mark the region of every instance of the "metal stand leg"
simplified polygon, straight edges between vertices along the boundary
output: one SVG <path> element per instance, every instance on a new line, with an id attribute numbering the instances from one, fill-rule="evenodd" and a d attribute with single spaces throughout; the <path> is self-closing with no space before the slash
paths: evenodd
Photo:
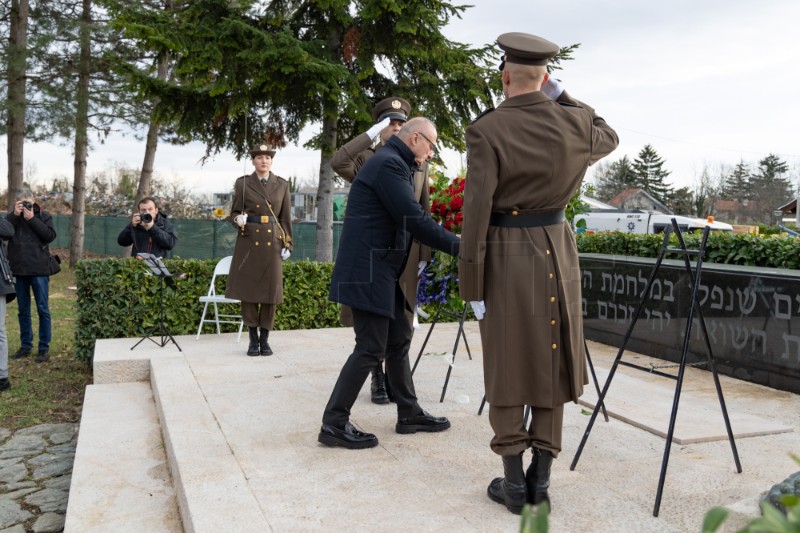
<path id="1" fill-rule="evenodd" d="M 579 459 L 597 415 L 600 406 L 605 398 L 622 355 L 643 307 L 666 252 L 679 253 L 683 256 L 686 270 L 692 283 L 691 298 L 691 305 L 687 319 L 683 345 L 670 419 L 654 506 L 653 515 L 658 516 L 668 464 L 669 455 L 674 432 L 691 336 L 695 309 L 698 314 L 708 353 L 708 360 L 711 366 L 718 397 L 738 472 L 742 471 L 727 411 L 724 400 L 708 335 L 697 294 L 699 290 L 703 261 L 709 230 L 705 229 L 702 238 L 701 244 L 698 250 L 688 250 L 676 220 L 672 218 L 672 228 L 667 228 L 661 250 L 647 283 L 615 360 L 572 463 L 569 469 L 574 470 Z M 670 230 L 674 231 L 681 247 L 673 250 L 668 247 Z M 697 255 L 695 270 L 690 266 L 689 255 Z"/>

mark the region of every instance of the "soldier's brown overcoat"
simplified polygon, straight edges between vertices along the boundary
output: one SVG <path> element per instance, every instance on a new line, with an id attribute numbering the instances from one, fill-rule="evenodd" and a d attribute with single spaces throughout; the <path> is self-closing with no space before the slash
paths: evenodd
<path id="1" fill-rule="evenodd" d="M 278 221 L 288 237 L 292 236 L 291 215 L 291 204 L 288 181 L 270 172 L 266 187 L 261 182 L 256 173 L 238 178 L 235 184 L 230 217 L 231 223 L 238 214 L 269 216 L 269 223 L 248 223 L 241 229 L 234 224 L 237 230 L 237 237 L 225 293 L 226 297 L 238 299 L 245 302 L 276 304 L 283 302 L 283 286 L 281 248 L 285 246 L 291 250 L 291 244 L 285 245 L 281 238 L 281 232 L 278 226 Z M 268 202 L 278 220 L 276 221 L 269 209 Z"/>
<path id="2" fill-rule="evenodd" d="M 490 226 L 490 213 L 522 213 L 563 210 L 579 187 L 588 166 L 612 151 L 618 144 L 617 135 L 593 110 L 563 93 L 557 104 L 540 91 L 509 97 L 494 110 L 481 116 L 467 128 L 468 163 L 459 265 L 460 293 L 465 301 L 485 301 L 486 315 L 479 323 L 483 349 L 486 398 L 490 404 L 500 406 L 528 405 L 550 408 L 578 398 L 582 393 L 586 375 L 581 299 L 581 278 L 575 239 L 568 222 L 547 226 L 516 228 Z"/>
<path id="3" fill-rule="evenodd" d="M 344 145 L 332 155 L 331 166 L 335 172 L 348 182 L 352 183 L 358 171 L 380 146 L 373 147 L 371 138 L 366 133 L 362 133 Z M 410 248 L 407 262 L 399 280 L 400 287 L 410 310 L 415 309 L 417 300 L 416 296 L 418 284 L 418 265 L 420 261 L 430 262 L 431 256 L 430 248 L 414 240 Z M 427 162 L 420 171 L 414 173 L 414 185 L 416 198 L 425 212 L 430 213 L 430 197 L 427 174 Z M 346 306 L 342 306 L 340 313 L 340 322 L 346 326 L 352 326 L 352 311 Z"/>

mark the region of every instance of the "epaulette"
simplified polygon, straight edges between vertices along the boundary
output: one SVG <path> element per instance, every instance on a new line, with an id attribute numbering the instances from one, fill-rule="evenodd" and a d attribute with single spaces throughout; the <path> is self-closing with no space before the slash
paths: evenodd
<path id="1" fill-rule="evenodd" d="M 476 123 L 476 122 L 484 116 L 491 112 L 495 110 L 496 109 L 492 107 L 485 110 L 476 117 L 471 123 L 472 124 Z"/>
<path id="2" fill-rule="evenodd" d="M 285 179 L 277 175 L 273 174 L 278 180 L 283 182 L 288 183 L 288 180 Z"/>
<path id="3" fill-rule="evenodd" d="M 566 101 L 562 102 L 556 102 L 563 106 L 569 107 L 582 108 L 582 106 L 576 104 L 571 102 L 567 102 Z"/>

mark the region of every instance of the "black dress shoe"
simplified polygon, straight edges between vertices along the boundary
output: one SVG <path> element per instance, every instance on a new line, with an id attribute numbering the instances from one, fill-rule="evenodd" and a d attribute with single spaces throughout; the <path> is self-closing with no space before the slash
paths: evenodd
<path id="1" fill-rule="evenodd" d="M 11 387 L 11 383 L 9 379 L 10 378 L 3 378 L 1 379 L 0 380 L 0 391 L 4 391 L 10 389 Z"/>
<path id="2" fill-rule="evenodd" d="M 359 430 L 348 421 L 343 429 L 330 425 L 323 424 L 318 437 L 318 441 L 323 444 L 329 446 L 341 446 L 350 449 L 361 449 L 374 447 L 378 445 L 378 439 L 374 434 L 366 433 Z"/>
<path id="3" fill-rule="evenodd" d="M 45 362 L 49 360 L 49 350 L 47 349 L 40 349 L 37 354 L 35 358 L 36 363 L 41 363 Z"/>
<path id="4" fill-rule="evenodd" d="M 411 417 L 399 419 L 396 425 L 396 432 L 402 434 L 410 434 L 418 431 L 429 432 L 437 432 L 447 430 L 451 425 L 448 419 L 444 417 L 435 417 L 424 410 L 417 415 Z"/>
<path id="5" fill-rule="evenodd" d="M 16 352 L 9 357 L 12 359 L 20 359 L 28 356 L 32 353 L 32 349 L 23 347 L 19 349 Z"/>

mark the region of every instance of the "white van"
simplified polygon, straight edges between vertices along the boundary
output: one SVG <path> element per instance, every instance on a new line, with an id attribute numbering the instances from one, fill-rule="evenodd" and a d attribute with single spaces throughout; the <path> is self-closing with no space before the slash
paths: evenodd
<path id="1" fill-rule="evenodd" d="M 682 232 L 692 233 L 702 231 L 705 227 L 709 227 L 711 231 L 732 232 L 734 228 L 730 224 L 714 221 L 713 216 L 705 219 L 675 215 L 671 215 L 655 212 L 606 210 L 579 214 L 575 216 L 575 221 L 584 220 L 587 227 L 579 229 L 579 232 L 593 233 L 606 232 L 620 232 L 640 234 L 654 233 L 663 233 L 667 227 L 671 225 L 671 219 L 675 218 L 679 228 Z"/>

